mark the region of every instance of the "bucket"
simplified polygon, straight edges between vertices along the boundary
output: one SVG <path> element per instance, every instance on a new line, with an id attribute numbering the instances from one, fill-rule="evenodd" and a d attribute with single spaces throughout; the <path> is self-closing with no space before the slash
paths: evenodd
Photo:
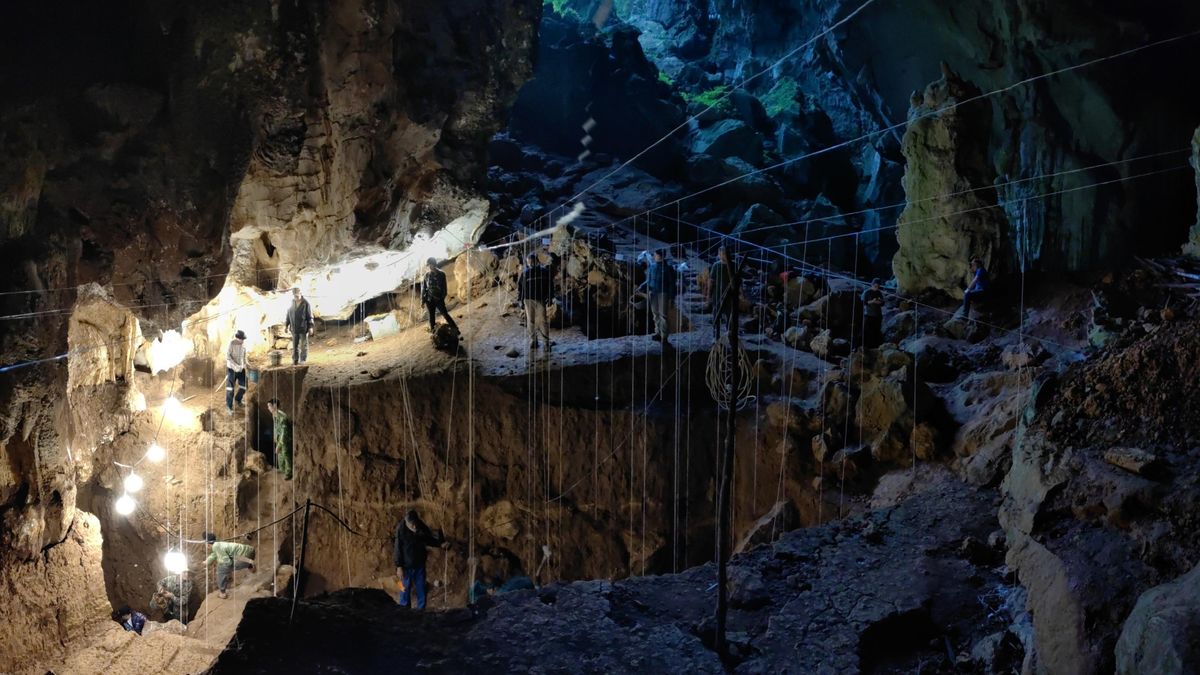
<path id="1" fill-rule="evenodd" d="M 248 369 L 248 381 L 251 383 L 259 383 L 259 370 L 251 368 L 252 369 Z"/>
<path id="2" fill-rule="evenodd" d="M 274 350 L 269 353 L 269 362 L 272 367 L 276 367 L 281 364 L 282 354 L 279 350 Z"/>

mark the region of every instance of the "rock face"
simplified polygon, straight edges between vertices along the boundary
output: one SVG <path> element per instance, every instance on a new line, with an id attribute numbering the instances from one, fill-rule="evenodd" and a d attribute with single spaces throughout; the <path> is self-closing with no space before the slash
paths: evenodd
<path id="1" fill-rule="evenodd" d="M 1117 672 L 1123 675 L 1149 672 L 1172 675 L 1196 672 L 1200 667 L 1200 646 L 1195 638 L 1200 632 L 1200 565 L 1192 570 L 1175 581 L 1150 589 L 1141 595 L 1125 623 L 1116 647 Z"/>
<path id="2" fill-rule="evenodd" d="M 1039 663 L 1048 672 L 1111 672 L 1114 668 L 1114 649 L 1125 625 L 1130 634 L 1122 658 L 1138 660 L 1148 643 L 1130 614 L 1139 595 L 1190 572 L 1200 551 L 1194 515 L 1200 504 L 1196 442 L 1200 429 L 1192 407 L 1176 403 L 1196 398 L 1194 322 L 1178 322 L 1159 328 L 1153 335 L 1067 372 L 1060 380 L 1047 380 L 1032 388 L 1025 428 L 1018 428 L 1011 467 L 1001 486 L 1005 497 L 999 514 L 1008 540 L 1007 562 L 1028 590 Z M 1190 620 L 1187 616 L 1168 612 L 1155 627 L 1165 640 L 1154 647 L 1157 653 L 1170 652 L 1170 637 Z M 1138 616 L 1156 613 L 1153 594 Z M 1180 599 L 1193 581 L 1179 581 Z M 1153 471 L 1154 463 L 1163 463 L 1169 470 Z M 1130 469 L 1150 467 L 1143 475 Z"/>
<path id="3" fill-rule="evenodd" d="M 683 94 L 694 99 L 744 82 L 741 96 L 760 99 L 767 117 L 756 126 L 781 161 L 871 133 L 869 139 L 780 168 L 786 192 L 808 198 L 823 195 L 845 212 L 902 201 L 897 182 L 905 163 L 897 133 L 880 131 L 902 121 L 913 91 L 924 87 L 942 62 L 986 93 L 1040 75 L 1107 55 L 1177 35 L 1173 27 L 1198 25 L 1200 10 L 1192 2 L 1152 11 L 1133 6 L 1101 8 L 1080 0 L 997 3 L 986 0 L 963 0 L 949 10 L 943 1 L 919 0 L 902 6 L 873 3 L 832 34 L 809 44 L 809 39 L 863 4 L 849 0 L 816 3 L 656 0 L 618 2 L 616 14 L 638 26 L 646 53 Z M 1115 264 L 1134 252 L 1176 252 L 1196 216 L 1187 173 L 1175 170 L 1149 180 L 1134 180 L 1042 198 L 1046 194 L 1169 167 L 1174 158 L 1091 170 L 1087 166 L 1176 149 L 1192 136 L 1200 111 L 1196 96 L 1163 80 L 1165 62 L 1195 58 L 1197 45 L 1190 40 L 1157 47 L 1155 58 L 1131 55 L 999 92 L 985 102 L 990 119 L 978 141 L 991 174 L 1010 184 L 998 198 L 1005 207 L 1009 242 L 1023 241 L 1029 264 L 1048 271 L 1084 270 Z M 863 251 L 878 272 L 889 268 L 896 241 L 891 234 L 895 210 L 847 217 L 849 227 L 863 232 Z M 754 115 L 733 103 L 720 115 L 753 123 Z M 1016 252 L 1011 247 L 999 252 L 1007 267 Z M 746 84 L 747 75 L 769 68 L 768 73 Z M 1135 223 L 1163 223 L 1149 232 Z M 901 36 L 921 34 L 919 42 Z M 583 1 L 572 5 L 586 14 Z"/>
<path id="4" fill-rule="evenodd" d="M 934 288 L 955 296 L 964 287 L 970 258 L 980 257 L 993 276 L 1000 272 L 995 263 L 1007 263 L 1007 222 L 996 205 L 993 173 L 987 157 L 987 132 L 991 124 L 990 104 L 985 101 L 969 101 L 981 92 L 946 68 L 941 79 L 929 85 L 919 99 L 915 96 L 901 150 L 908 161 L 903 180 L 907 204 L 896 225 L 900 247 L 892 262 L 899 290 L 906 294 Z"/>
<path id="5" fill-rule="evenodd" d="M 235 279 L 268 288 L 353 247 L 405 247 L 419 230 L 440 228 L 463 215 L 482 221 L 488 211 L 481 191 L 487 140 L 501 125 L 518 88 L 530 74 L 540 3 L 530 0 L 455 3 L 339 2 L 234 4 L 200 10 L 181 2 L 140 5 L 119 11 L 79 1 L 53 8 L 11 5 L 2 10 L 0 143 L 7 161 L 0 171 L 0 256 L 11 263 L 0 270 L 0 286 L 31 291 L 0 297 L 4 315 L 36 313 L 0 326 L 0 363 L 38 363 L 0 374 L 0 508 L 4 515 L 0 568 L 30 584 L 30 594 L 7 594 L 0 612 L 7 616 L 37 615 L 46 620 L 35 633 L 63 639 L 71 632 L 73 610 L 48 615 L 28 603 L 44 587 L 76 585 L 87 572 L 82 560 L 46 568 L 45 559 L 75 554 L 63 538 L 77 526 L 76 495 L 88 480 L 89 503 L 111 503 L 113 444 L 145 444 L 129 435 L 139 402 L 128 387 L 134 365 L 149 367 L 125 340 L 139 331 L 154 339 L 215 296 L 232 261 Z M 34 662 L 49 643 L 26 638 L 3 656 Z M 91 281 L 109 289 L 101 294 L 76 289 Z M 68 318 L 76 301 L 82 314 Z M 89 604 L 101 617 L 109 610 Z"/>
<path id="6" fill-rule="evenodd" d="M 1200 127 L 1198 127 L 1192 139 L 1191 146 L 1192 150 L 1189 162 L 1195 172 L 1197 199 L 1197 220 L 1195 225 L 1190 229 L 1188 241 L 1183 251 L 1190 255 L 1196 256 L 1200 255 Z"/>

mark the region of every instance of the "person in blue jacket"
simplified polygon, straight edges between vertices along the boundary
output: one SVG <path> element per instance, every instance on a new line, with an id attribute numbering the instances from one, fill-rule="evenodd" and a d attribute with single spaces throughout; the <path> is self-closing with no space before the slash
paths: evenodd
<path id="1" fill-rule="evenodd" d="M 963 316 L 969 318 L 972 302 L 978 302 L 982 295 L 988 291 L 990 283 L 989 275 L 980 258 L 975 257 L 970 260 L 971 281 L 963 294 Z"/>
<path id="2" fill-rule="evenodd" d="M 112 619 L 117 622 L 127 631 L 132 631 L 141 635 L 147 619 L 145 615 L 139 612 L 131 610 L 130 606 L 123 606 L 112 612 Z"/>

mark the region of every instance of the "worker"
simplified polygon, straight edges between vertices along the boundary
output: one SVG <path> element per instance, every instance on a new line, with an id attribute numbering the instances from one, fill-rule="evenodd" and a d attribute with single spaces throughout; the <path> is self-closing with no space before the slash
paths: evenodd
<path id="1" fill-rule="evenodd" d="M 875 278 L 861 296 L 864 314 L 863 321 L 863 348 L 876 348 L 882 341 L 882 325 L 884 297 L 881 288 L 880 280 Z"/>
<path id="2" fill-rule="evenodd" d="M 539 347 L 538 335 L 540 334 L 544 341 L 546 351 L 550 351 L 551 345 L 548 332 L 546 305 L 553 296 L 553 281 L 549 268 L 540 264 L 537 252 L 530 252 L 527 256 L 527 265 L 522 272 L 518 282 L 518 302 L 524 306 L 526 317 L 526 324 L 531 350 Z"/>
<path id="3" fill-rule="evenodd" d="M 732 314 L 733 303 L 737 301 L 732 295 L 733 268 L 729 253 L 723 244 L 718 250 L 718 260 L 710 267 L 709 278 L 709 302 L 712 309 L 712 313 L 715 338 L 719 338 L 723 321 L 727 321 Z"/>
<path id="4" fill-rule="evenodd" d="M 285 320 L 285 331 L 292 335 L 292 350 L 293 366 L 307 361 L 308 340 L 314 331 L 314 322 L 311 308 L 306 298 L 302 294 L 300 289 L 297 287 L 292 289 L 293 301 L 287 312 Z"/>
<path id="5" fill-rule="evenodd" d="M 447 294 L 447 281 L 445 273 L 438 268 L 438 262 L 437 258 L 429 257 L 427 261 L 427 269 L 423 279 L 421 295 L 422 301 L 428 311 L 429 332 L 434 333 L 436 329 L 435 314 L 440 313 L 452 329 L 458 333 L 458 328 L 455 322 L 446 309 L 445 301 Z"/>
<path id="6" fill-rule="evenodd" d="M 246 360 L 247 356 L 244 342 L 246 337 L 244 331 L 238 330 L 232 339 L 227 350 L 226 404 L 229 415 L 233 415 L 235 401 L 239 408 L 243 406 L 243 399 L 247 386 Z"/>
<path id="7" fill-rule="evenodd" d="M 114 611 L 111 616 L 113 620 L 120 624 L 127 631 L 132 631 L 141 636 L 147 620 L 146 616 L 140 612 L 134 611 L 128 606 L 122 606 Z"/>
<path id="8" fill-rule="evenodd" d="M 415 510 L 409 510 L 396 528 L 394 544 L 394 562 L 403 583 L 403 589 L 399 595 L 398 604 L 403 607 L 409 606 L 410 593 L 416 609 L 424 610 L 426 600 L 425 567 L 428 554 L 426 548 L 432 546 L 449 547 L 441 533 L 435 534 L 421 520 Z"/>
<path id="9" fill-rule="evenodd" d="M 972 302 L 977 302 L 988 291 L 990 283 L 988 272 L 984 267 L 981 258 L 973 257 L 970 261 L 970 270 L 971 280 L 964 292 L 963 296 L 962 313 L 965 318 L 970 318 L 970 310 Z"/>
<path id="10" fill-rule="evenodd" d="M 160 609 L 164 621 L 178 620 L 187 623 L 188 605 L 193 588 L 188 569 L 178 574 L 171 574 L 159 581 L 154 594 L 151 599 L 151 606 Z"/>
<path id="11" fill-rule="evenodd" d="M 210 532 L 204 532 L 203 538 L 210 553 L 205 562 L 206 566 L 216 562 L 216 577 L 219 597 L 223 599 L 228 597 L 227 592 L 233 573 L 237 570 L 246 569 L 255 572 L 255 550 L 253 546 L 227 541 L 217 541 L 216 535 Z"/>
<path id="12" fill-rule="evenodd" d="M 492 596 L 496 594 L 500 587 L 500 582 L 498 577 L 494 576 L 476 580 L 469 590 L 468 597 L 469 604 L 474 605 L 484 598 Z"/>
<path id="13" fill-rule="evenodd" d="M 273 434 L 275 458 L 274 462 L 276 467 L 284 476 L 286 480 L 291 480 L 293 471 L 292 456 L 292 421 L 281 408 L 280 402 L 277 398 L 273 398 L 268 401 L 267 406 L 273 421 Z"/>
<path id="14" fill-rule="evenodd" d="M 673 309 L 678 283 L 678 273 L 672 265 L 664 259 L 664 253 L 661 248 L 654 252 L 646 271 L 646 279 L 638 290 L 645 288 L 648 293 L 651 312 L 654 318 L 655 332 L 652 339 L 669 345 L 669 317 Z"/>

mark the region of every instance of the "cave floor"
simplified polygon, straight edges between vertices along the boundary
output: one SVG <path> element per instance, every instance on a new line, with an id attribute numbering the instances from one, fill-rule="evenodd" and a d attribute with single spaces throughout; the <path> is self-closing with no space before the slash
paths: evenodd
<path id="1" fill-rule="evenodd" d="M 997 610 L 1012 593 L 1001 567 L 1002 553 L 981 543 L 997 528 L 995 491 L 968 487 L 944 468 L 928 466 L 895 477 L 897 500 L 862 516 L 785 534 L 776 543 L 751 550 L 731 561 L 730 639 L 737 655 L 731 664 L 736 672 L 953 672 L 958 653 L 980 637 L 1006 628 Z M 677 574 L 555 584 L 486 601 L 482 613 L 459 609 L 418 613 L 400 608 L 380 590 L 346 589 L 301 602 L 294 625 L 288 626 L 289 603 L 281 598 L 250 602 L 236 638 L 218 658 L 212 673 L 336 672 L 341 673 L 395 672 L 413 667 L 426 672 L 727 672 L 704 641 L 712 632 L 715 568 L 709 563 Z"/>

